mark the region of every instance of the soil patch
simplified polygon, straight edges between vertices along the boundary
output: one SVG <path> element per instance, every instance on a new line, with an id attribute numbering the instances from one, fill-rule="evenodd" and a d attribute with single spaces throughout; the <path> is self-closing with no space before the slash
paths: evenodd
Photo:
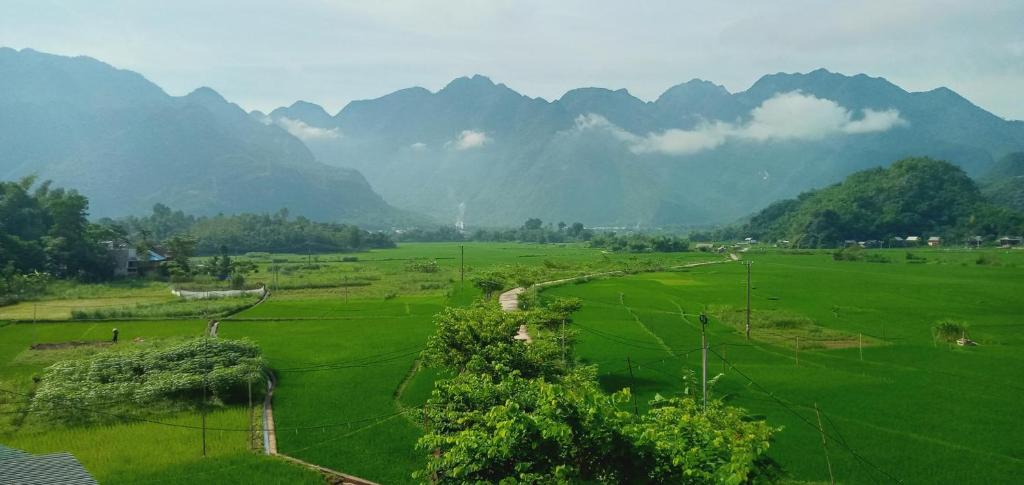
<path id="1" fill-rule="evenodd" d="M 106 341 L 69 341 L 71 342 L 49 343 L 41 343 L 30 345 L 30 350 L 57 350 L 82 347 L 103 347 L 112 345 L 112 342 Z"/>

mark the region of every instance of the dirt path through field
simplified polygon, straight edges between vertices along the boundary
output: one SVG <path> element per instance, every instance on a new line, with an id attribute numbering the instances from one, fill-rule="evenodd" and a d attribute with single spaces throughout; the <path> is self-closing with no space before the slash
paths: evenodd
<path id="1" fill-rule="evenodd" d="M 623 276 L 627 274 L 622 271 L 610 271 L 543 282 L 534 284 L 529 288 L 544 288 L 593 278 L 611 276 Z M 528 289 L 523 287 L 517 287 L 504 292 L 499 295 L 499 302 L 503 311 L 508 312 L 512 312 L 519 311 L 519 296 Z M 707 265 L 724 263 L 729 261 L 723 260 L 716 260 L 684 264 L 666 268 L 666 270 L 673 270 L 697 267 Z M 525 325 L 522 325 L 514 338 L 528 342 L 532 340 Z M 730 257 L 736 257 L 733 253 Z M 643 324 L 637 319 L 637 323 Z"/>

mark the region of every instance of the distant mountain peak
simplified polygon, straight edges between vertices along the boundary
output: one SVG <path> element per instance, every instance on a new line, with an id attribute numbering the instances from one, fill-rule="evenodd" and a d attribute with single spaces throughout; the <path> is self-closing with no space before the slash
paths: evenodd
<path id="1" fill-rule="evenodd" d="M 204 102 L 220 102 L 227 103 L 226 99 L 213 89 L 212 88 L 203 86 L 194 90 L 185 96 L 186 99 L 194 100 Z"/>
<path id="2" fill-rule="evenodd" d="M 724 86 L 705 80 L 695 78 L 688 81 L 671 87 L 659 96 L 657 102 L 664 102 L 670 99 L 677 98 L 688 98 L 694 96 L 730 96 L 729 92 Z"/>
<path id="3" fill-rule="evenodd" d="M 469 88 L 493 87 L 497 86 L 489 77 L 478 74 L 475 74 L 470 77 L 464 76 L 456 78 L 449 82 L 441 91 L 455 90 Z"/>

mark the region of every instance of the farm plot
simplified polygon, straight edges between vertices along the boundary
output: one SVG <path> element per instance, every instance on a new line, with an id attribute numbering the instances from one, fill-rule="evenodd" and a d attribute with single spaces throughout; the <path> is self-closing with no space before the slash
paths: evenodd
<path id="1" fill-rule="evenodd" d="M 1022 393 L 1021 316 L 1024 307 L 1018 255 L 994 255 L 1002 262 L 996 265 L 976 263 L 979 255 L 922 251 L 927 264 L 903 264 L 903 252 L 882 252 L 895 261 L 891 264 L 833 261 L 827 253 L 793 255 L 776 253 L 753 254 L 753 307 L 765 311 L 798 316 L 836 335 L 865 339 L 862 361 L 859 346 L 815 346 L 803 329 L 758 328 L 758 313 L 753 314 L 754 339 L 747 341 L 733 324 L 713 318 L 708 330 L 712 349 L 709 375 L 724 374 L 713 388 L 713 394 L 785 426 L 770 453 L 793 480 L 825 481 L 829 478 L 814 406 L 820 411 L 835 479 L 845 483 L 893 482 L 894 477 L 912 483 L 997 482 L 1024 471 L 1020 441 L 1024 412 L 1013 404 Z M 648 274 L 559 287 L 544 291 L 544 296 L 579 296 L 585 305 L 576 318 L 578 356 L 599 365 L 602 383 L 609 389 L 634 387 L 640 407 L 656 393 L 700 392 L 699 380 L 684 379 L 684 372 L 700 372 L 699 327 L 695 316 L 705 305 L 743 309 L 745 305 L 745 268 L 737 262 L 674 273 Z M 932 327 L 944 318 L 967 322 L 970 335 L 982 345 L 966 349 L 933 339 Z M 794 339 L 757 339 L 759 331 L 793 335 Z M 797 355 L 797 335 L 807 340 Z"/>
<path id="2" fill-rule="evenodd" d="M 202 335 L 206 327 L 206 321 L 166 321 L 12 324 L 0 326 L 0 389 L 6 390 L 0 398 L 0 443 L 38 453 L 65 451 L 72 452 L 101 483 L 253 483 L 264 482 L 321 483 L 318 474 L 254 453 L 248 449 L 247 413 L 244 407 L 230 406 L 210 413 L 207 419 L 207 457 L 202 457 L 201 415 L 191 412 L 152 416 L 152 422 L 127 420 L 100 425 L 68 426 L 39 422 L 25 412 L 24 400 L 33 387 L 33 378 L 51 363 L 103 350 L 124 350 Z M 71 347 L 54 345 L 44 350 L 33 350 L 32 345 L 78 342 L 85 344 Z M 108 342 L 113 325 L 121 331 L 118 345 L 98 345 Z"/>
<path id="3" fill-rule="evenodd" d="M 401 483 L 410 481 L 412 471 L 421 465 L 422 454 L 412 448 L 421 432 L 415 417 L 416 407 L 409 408 L 399 405 L 398 394 L 433 328 L 431 318 L 441 307 L 442 299 L 438 297 L 402 297 L 384 301 L 331 301 L 270 300 L 240 317 L 268 315 L 290 315 L 295 320 L 279 319 L 270 321 L 237 319 L 221 322 L 220 335 L 227 338 L 248 337 L 259 343 L 279 380 L 274 396 L 275 423 L 278 428 L 295 430 L 278 433 L 278 449 L 282 453 L 382 483 Z"/>

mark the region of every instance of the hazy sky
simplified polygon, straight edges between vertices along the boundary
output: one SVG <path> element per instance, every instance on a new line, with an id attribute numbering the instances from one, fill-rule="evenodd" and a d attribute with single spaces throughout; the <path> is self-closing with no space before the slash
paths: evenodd
<path id="1" fill-rule="evenodd" d="M 849 2 L 780 0 L 739 2 L 685 1 L 618 2 L 549 0 L 535 1 L 403 1 L 355 2 L 300 0 L 278 1 L 78 1 L 0 0 L 0 46 L 94 57 L 119 67 L 138 71 L 176 96 L 207 85 L 248 109 L 267 110 L 302 99 L 322 104 L 332 114 L 350 100 L 377 97 L 415 84 L 435 91 L 457 76 L 482 73 L 527 95 L 554 99 L 575 86 L 625 88 L 642 99 L 652 100 L 668 87 L 696 77 L 721 83 L 733 92 L 746 89 L 763 73 L 804 72 L 820 67 L 848 74 L 863 73 L 884 77 L 914 92 L 946 85 L 996 115 L 1024 120 L 1024 1 L 940 1 L 880 0 Z"/>

